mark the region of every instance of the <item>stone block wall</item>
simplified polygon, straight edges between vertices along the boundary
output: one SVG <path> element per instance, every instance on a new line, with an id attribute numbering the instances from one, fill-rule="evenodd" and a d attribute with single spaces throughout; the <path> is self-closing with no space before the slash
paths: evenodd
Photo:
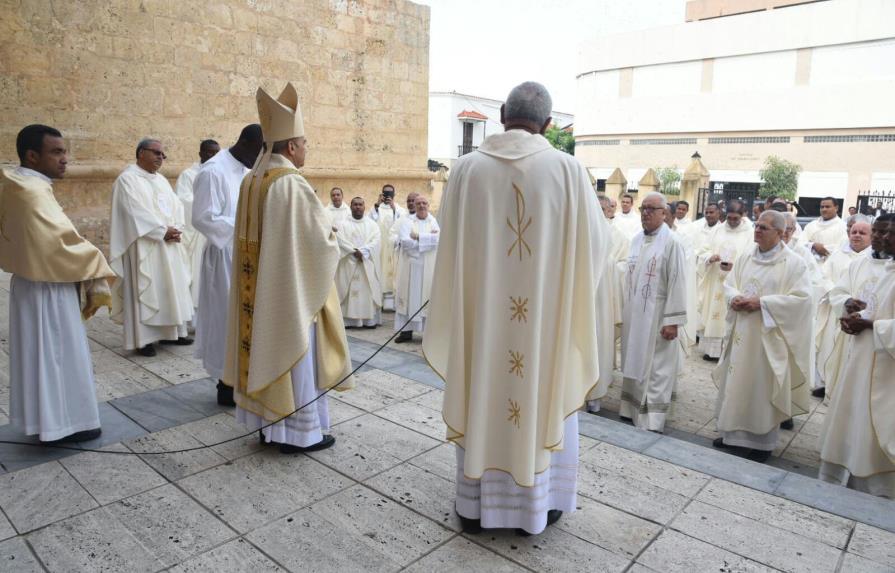
<path id="1" fill-rule="evenodd" d="M 106 248 L 111 187 L 117 173 L 133 160 L 136 143 L 146 135 L 163 140 L 169 158 L 162 172 L 171 178 L 197 159 L 199 141 L 208 137 L 230 146 L 244 125 L 257 121 L 254 93 L 259 85 L 275 95 L 291 80 L 299 91 L 310 149 L 304 173 L 326 203 L 331 186 L 341 186 L 349 196 L 361 195 L 372 200 L 386 181 L 396 185 L 400 201 L 408 191 L 429 193 L 431 174 L 426 170 L 427 146 L 429 9 L 404 0 L 0 0 L 0 164 L 16 164 L 15 134 L 28 123 L 46 123 L 63 131 L 71 150 L 69 174 L 55 186 L 60 202 L 86 236 Z"/>

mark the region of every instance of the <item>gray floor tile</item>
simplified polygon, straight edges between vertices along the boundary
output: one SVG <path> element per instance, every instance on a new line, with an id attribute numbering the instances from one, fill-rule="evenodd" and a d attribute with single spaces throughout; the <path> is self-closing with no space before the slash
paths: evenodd
<path id="1" fill-rule="evenodd" d="M 172 482 L 182 478 L 226 462 L 225 458 L 210 449 L 199 449 L 187 452 L 170 454 L 150 454 L 140 455 L 141 459 Z M 194 448 L 200 448 L 204 446 L 201 442 L 179 427 L 176 427 L 147 435 L 124 444 L 134 452 L 149 452 L 172 451 Z"/>
<path id="2" fill-rule="evenodd" d="M 834 514 L 895 532 L 895 501 L 873 496 L 811 478 L 790 473 L 780 484 L 774 494 Z"/>
<path id="3" fill-rule="evenodd" d="M 785 499 L 720 480 L 715 479 L 699 493 L 696 499 L 700 501 L 775 527 L 782 529 L 843 549 L 847 542 L 854 525 L 852 521 L 799 504 Z"/>
<path id="4" fill-rule="evenodd" d="M 7 444 L 0 444 L 0 463 L 8 472 L 12 472 L 37 465 L 64 458 L 75 454 L 79 448 L 76 444 L 66 444 L 70 449 L 53 448 L 40 446 L 38 436 L 25 436 L 10 425 L 0 426 L 0 440 L 6 440 L 28 444 L 35 444 L 35 446 Z"/>
<path id="5" fill-rule="evenodd" d="M 651 457 L 635 453 L 625 449 L 602 442 L 581 456 L 581 460 L 593 463 L 616 473 L 620 476 L 638 480 L 692 498 L 711 478 L 704 474 Z"/>
<path id="6" fill-rule="evenodd" d="M 889 567 L 895 570 L 895 534 L 858 522 L 848 547 L 848 551 Z"/>
<path id="7" fill-rule="evenodd" d="M 1 511 L 0 513 L 0 540 L 4 540 L 11 537 L 15 536 L 16 532 L 9 521 Z"/>
<path id="8" fill-rule="evenodd" d="M 339 425 L 332 430 L 337 439 L 335 447 L 308 455 L 324 464 L 361 481 L 392 467 L 438 445 L 438 441 L 373 415 L 367 414 Z"/>
<path id="9" fill-rule="evenodd" d="M 19 533 L 24 533 L 96 507 L 97 503 L 58 462 L 54 461 L 0 476 L 0 506 Z"/>
<path id="10" fill-rule="evenodd" d="M 23 538 L 17 537 L 0 542 L 0 570 L 9 573 L 43 573 L 44 570 L 28 547 Z"/>
<path id="11" fill-rule="evenodd" d="M 247 538 L 287 568 L 295 570 L 330 571 L 395 571 L 419 558 L 433 547 L 452 536 L 450 531 L 363 486 L 357 485 L 249 534 Z"/>
<path id="12" fill-rule="evenodd" d="M 147 430 L 132 420 L 108 403 L 104 402 L 98 404 L 102 433 L 100 437 L 94 440 L 78 443 L 79 447 L 87 449 L 99 449 L 107 445 L 137 438 L 147 434 Z"/>
<path id="13" fill-rule="evenodd" d="M 447 528 L 457 531 L 461 529 L 460 522 L 454 510 L 455 483 L 406 463 L 365 481 L 365 485 L 416 511 Z"/>
<path id="14" fill-rule="evenodd" d="M 135 495 L 165 484 L 167 480 L 138 457 L 133 455 L 104 454 L 88 452 L 63 459 L 59 461 L 79 483 L 102 505 Z M 118 443 L 103 449 L 129 452 L 129 450 Z"/>
<path id="15" fill-rule="evenodd" d="M 206 414 L 184 403 L 163 391 L 153 391 L 114 400 L 109 403 L 143 427 L 150 431 L 155 432 L 203 418 Z"/>
<path id="16" fill-rule="evenodd" d="M 662 530 L 661 526 L 615 509 L 579 495 L 577 503 L 577 511 L 571 514 L 564 514 L 556 527 L 623 557 L 632 558 Z"/>
<path id="17" fill-rule="evenodd" d="M 233 409 L 217 404 L 217 382 L 207 378 L 203 378 L 166 388 L 164 392 L 186 405 L 208 416 L 210 416 Z"/>
<path id="18" fill-rule="evenodd" d="M 235 536 L 234 532 L 174 485 L 170 484 L 107 506 L 108 513 L 118 520 L 122 528 L 126 530 L 167 567 L 174 565 L 188 558 L 203 552 Z"/>
<path id="19" fill-rule="evenodd" d="M 350 391 L 334 395 L 333 397 L 363 410 L 371 412 L 397 402 L 418 396 L 430 391 L 430 387 L 400 377 L 382 370 L 374 369 L 358 374 L 357 387 Z"/>
<path id="20" fill-rule="evenodd" d="M 415 457 L 410 459 L 408 463 L 435 474 L 453 483 L 456 479 L 456 446 L 452 443 L 445 443 L 441 445 Z"/>
<path id="21" fill-rule="evenodd" d="M 405 361 L 388 369 L 390 372 L 437 389 L 444 389 L 445 385 L 443 380 L 423 361 L 409 361 Z"/>
<path id="22" fill-rule="evenodd" d="M 843 573 L 892 573 L 895 569 L 891 566 L 882 564 L 859 556 L 851 553 L 846 553 L 840 570 Z"/>
<path id="23" fill-rule="evenodd" d="M 178 430 L 188 434 L 203 444 L 211 446 L 213 451 L 226 458 L 232 460 L 259 451 L 264 447 L 260 443 L 257 432 L 251 432 L 243 425 L 236 421 L 234 417 L 226 413 L 219 413 L 207 418 L 179 426 Z M 233 438 L 237 438 L 236 440 L 220 443 Z"/>
<path id="24" fill-rule="evenodd" d="M 376 412 L 377 416 L 381 417 L 407 428 L 444 442 L 447 431 L 440 412 L 419 404 L 409 401 L 404 401 L 386 407 Z"/>
<path id="25" fill-rule="evenodd" d="M 107 511 L 107 507 L 101 507 L 54 524 L 28 535 L 28 539 L 37 555 L 50 571 L 89 573 L 124 571 L 137 573 L 157 571 L 163 568 L 163 563 L 135 538 Z"/>
<path id="26" fill-rule="evenodd" d="M 579 433 L 594 439 L 637 452 L 644 450 L 658 441 L 661 435 L 637 429 L 630 425 L 614 421 L 601 416 L 585 413 L 579 413 Z"/>
<path id="27" fill-rule="evenodd" d="M 691 536 L 768 566 L 792 572 L 818 573 L 825 571 L 834 572 L 842 551 L 828 545 L 694 500 L 671 524 L 671 528 Z"/>
<path id="28" fill-rule="evenodd" d="M 347 421 L 365 414 L 364 410 L 357 408 L 337 399 L 327 399 L 330 419 L 330 425 L 331 427 L 341 423 Z M 331 392 L 330 396 L 338 399 L 338 392 Z"/>
<path id="29" fill-rule="evenodd" d="M 720 451 L 699 446 L 671 438 L 665 437 L 643 450 L 644 454 L 654 457 L 716 477 L 755 489 L 770 493 L 774 491 L 787 474 L 781 470 L 734 456 Z"/>
<path id="30" fill-rule="evenodd" d="M 408 401 L 425 406 L 441 414 L 443 406 L 443 400 L 444 394 L 443 390 L 433 389 L 431 391 L 411 399 Z"/>
<path id="31" fill-rule="evenodd" d="M 525 569 L 497 554 L 485 549 L 463 537 L 456 537 L 405 569 L 405 573 L 467 573 L 471 572 L 506 573 L 523 573 Z"/>
<path id="32" fill-rule="evenodd" d="M 648 567 L 650 571 L 660 571 L 664 573 L 723 572 L 728 573 L 769 573 L 775 570 L 710 544 L 671 530 L 665 530 L 647 549 L 638 559 L 638 563 Z"/>
<path id="33" fill-rule="evenodd" d="M 170 569 L 168 573 L 242 573 L 246 572 L 259 573 L 269 573 L 282 572 L 283 570 L 247 541 L 239 538 L 188 560 Z"/>
<path id="34" fill-rule="evenodd" d="M 243 533 L 279 517 L 283 516 L 350 485 L 351 481 L 304 455 L 282 455 L 274 447 L 181 480 L 178 484 L 237 531 Z"/>
<path id="35" fill-rule="evenodd" d="M 571 571 L 622 572 L 629 563 L 629 559 L 620 556 L 568 533 L 556 527 L 548 527 L 538 536 L 520 537 L 510 530 L 493 530 L 484 535 L 475 536 L 474 539 L 488 548 L 510 559 L 536 571 Z"/>

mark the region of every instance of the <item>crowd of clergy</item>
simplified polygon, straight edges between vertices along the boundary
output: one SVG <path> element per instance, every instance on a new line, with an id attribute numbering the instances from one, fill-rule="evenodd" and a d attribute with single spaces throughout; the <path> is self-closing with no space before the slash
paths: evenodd
<path id="1" fill-rule="evenodd" d="M 612 384 L 621 385 L 620 417 L 647 431 L 663 432 L 689 352 L 716 363 L 716 446 L 759 462 L 767 461 L 793 418 L 811 412 L 810 393 L 828 402 L 820 444 L 820 479 L 895 499 L 895 226 L 892 215 L 839 217 L 835 199 L 822 200 L 820 217 L 802 229 L 785 201 L 773 198 L 751 210 L 740 200 L 708 205 L 695 221 L 686 201 L 670 203 L 664 195 L 608 197 L 596 194 L 585 168 L 573 157 L 555 150 L 544 137 L 553 104 L 544 86 L 530 81 L 513 88 L 500 112 L 504 129 L 455 164 L 436 221 L 426 197 L 411 192 L 401 207 L 393 185 L 385 185 L 373 206 L 332 187 L 326 207 L 300 172 L 308 151 L 298 94 L 290 83 L 277 98 L 257 90 L 259 123 L 247 125 L 227 149 L 209 138 L 199 145 L 199 161 L 180 174 L 173 188 L 160 171 L 166 156 L 162 140 L 145 138 L 113 185 L 109 258 L 79 235 L 53 196 L 52 179 L 63 178 L 68 160 L 63 134 L 48 126 L 30 125 L 18 134 L 19 167 L 2 171 L 0 267 L 13 274 L 10 289 L 10 418 L 13 425 L 46 443 L 85 442 L 101 435 L 89 348 L 83 323 L 104 305 L 123 327 L 123 348 L 151 358 L 157 344 L 190 345 L 217 386 L 217 401 L 236 408 L 236 419 L 285 454 L 333 447 L 326 392 L 354 387 L 345 329 L 376 329 L 392 311 L 398 343 L 421 335 L 427 360 L 445 382 L 443 417 L 457 453 L 457 511 L 466 532 L 508 527 L 533 535 L 575 508 L 579 408 L 597 413 Z"/>

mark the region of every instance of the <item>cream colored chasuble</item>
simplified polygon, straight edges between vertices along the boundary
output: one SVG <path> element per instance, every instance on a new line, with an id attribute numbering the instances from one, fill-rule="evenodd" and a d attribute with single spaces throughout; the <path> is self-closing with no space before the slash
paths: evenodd
<path id="1" fill-rule="evenodd" d="M 701 305 L 699 311 L 702 335 L 706 338 L 723 338 L 726 328 L 725 318 L 727 306 L 724 297 L 724 282 L 730 272 L 721 270 L 719 262 L 730 262 L 735 263 L 740 255 L 751 250 L 754 244 L 753 235 L 753 226 L 745 218 L 735 229 L 724 223 L 719 223 L 697 255 L 697 279 L 702 285 Z M 710 264 L 706 262 L 714 255 L 720 256 L 721 261 Z"/>
<path id="2" fill-rule="evenodd" d="M 464 469 L 467 477 L 479 480 L 486 469 L 508 472 L 519 486 L 532 486 L 535 474 L 547 469 L 551 451 L 564 449 L 563 421 L 575 413 L 599 378 L 596 303 L 596 289 L 605 268 L 604 258 L 609 246 L 608 229 L 584 167 L 573 157 L 556 150 L 541 136 L 515 130 L 490 136 L 477 151 L 461 158 L 450 177 L 439 212 L 442 230 L 423 347 L 431 366 L 446 382 L 443 416 L 448 427 L 447 437 L 465 449 Z"/>

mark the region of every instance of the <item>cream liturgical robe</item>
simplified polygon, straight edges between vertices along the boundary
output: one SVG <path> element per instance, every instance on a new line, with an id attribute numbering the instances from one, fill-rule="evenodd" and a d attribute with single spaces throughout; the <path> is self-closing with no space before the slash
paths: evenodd
<path id="1" fill-rule="evenodd" d="M 751 250 L 754 244 L 752 224 L 744 218 L 737 227 L 732 228 L 726 223 L 716 225 L 697 256 L 696 264 L 697 278 L 702 287 L 699 315 L 701 321 L 700 350 L 714 359 L 721 355 L 721 343 L 726 330 L 726 321 L 727 306 L 724 297 L 724 282 L 730 271 L 720 269 L 720 262 L 735 262 L 739 256 Z M 711 264 L 707 261 L 714 255 L 718 255 L 721 260 Z"/>
<path id="2" fill-rule="evenodd" d="M 615 216 L 612 221 L 614 226 L 622 232 L 626 238 L 630 241 L 642 230 L 642 225 L 641 218 L 635 207 L 632 207 L 631 211 L 627 214 L 623 213 L 621 210 L 617 211 Z"/>
<path id="3" fill-rule="evenodd" d="M 674 326 L 683 327 L 687 322 L 687 265 L 685 248 L 671 230 L 664 224 L 652 235 L 639 234 L 633 241 L 627 265 L 624 287 L 624 318 L 622 328 L 622 371 L 624 378 L 622 390 L 620 414 L 631 419 L 637 427 L 655 431 L 663 431 L 682 359 L 683 328 L 678 328 L 678 338 L 666 341 L 660 334 L 662 326 Z"/>
<path id="4" fill-rule="evenodd" d="M 603 288 L 597 292 L 597 340 L 600 365 L 600 375 L 598 383 L 587 395 L 587 411 L 594 413 L 600 410 L 600 401 L 607 393 L 610 386 L 614 380 L 614 371 L 616 364 L 616 341 L 620 334 L 620 330 L 623 320 L 623 286 L 627 265 L 630 243 L 623 233 L 610 224 L 608 227 L 611 244 L 609 255 L 605 260 L 602 282 Z"/>
<path id="5" fill-rule="evenodd" d="M 819 472 L 820 479 L 854 488 L 875 495 L 895 499 L 895 385 L 892 380 L 895 369 L 895 262 L 861 257 L 849 267 L 849 282 L 857 288 L 852 297 L 867 302 L 867 308 L 861 312 L 863 317 L 874 321 L 873 327 L 856 335 L 846 335 L 846 360 L 834 388 L 820 439 L 821 466 Z"/>
<path id="6" fill-rule="evenodd" d="M 814 346 L 810 336 L 806 336 L 805 325 L 811 324 L 814 314 L 810 281 L 801 257 L 781 243 L 768 252 L 761 253 L 756 245 L 752 251 L 740 256 L 725 281 L 725 305 L 737 296 L 759 296 L 761 309 L 754 312 L 728 310 L 727 314 L 728 340 L 718 366 L 712 373 L 719 390 L 716 407 L 717 427 L 727 445 L 770 451 L 775 449 L 779 424 L 786 419 L 806 413 L 811 408 L 808 390 L 814 366 Z"/>
<path id="7" fill-rule="evenodd" d="M 383 293 L 382 308 L 386 310 L 394 310 L 395 306 L 394 297 L 394 286 L 396 278 L 396 245 L 397 235 L 393 231 L 393 227 L 399 220 L 407 215 L 407 210 L 397 205 L 390 207 L 384 204 L 380 204 L 377 210 L 373 209 L 369 215 L 372 220 L 376 221 L 379 226 L 381 239 L 380 260 L 378 264 L 378 271 Z"/>
<path id="8" fill-rule="evenodd" d="M 351 363 L 334 279 L 339 259 L 339 248 L 326 211 L 311 187 L 286 158 L 274 153 L 257 189 L 252 186 L 253 174 L 245 178 L 240 192 L 234 239 L 233 284 L 230 293 L 226 362 L 223 381 L 234 388 L 238 420 L 258 429 L 264 422 L 289 417 L 264 431 L 267 440 L 304 447 L 317 442 L 328 425 L 325 397 L 316 403 L 316 410 L 307 408 L 295 413 L 296 409 L 338 383 L 350 373 Z M 353 380 L 349 379 L 335 388 L 342 392 L 353 387 Z"/>
<path id="9" fill-rule="evenodd" d="M 542 136 L 514 130 L 488 137 L 476 152 L 463 156 L 455 165 L 439 210 L 442 232 L 423 347 L 431 366 L 446 382 L 443 416 L 448 428 L 447 437 L 459 446 L 457 511 L 466 517 L 481 518 L 483 527 L 522 527 L 533 534 L 544 530 L 548 508 L 574 512 L 577 463 L 577 412 L 599 377 L 596 300 L 609 242 L 608 229 L 584 167 L 573 157 L 556 150 Z"/>
<path id="10" fill-rule="evenodd" d="M 206 240 L 206 245 L 202 256 L 199 305 L 196 320 L 196 341 L 195 356 L 200 359 L 209 376 L 218 380 L 223 379 L 226 350 L 227 316 L 225 310 L 229 304 L 234 226 L 240 186 L 249 170 L 231 154 L 226 148 L 204 163 L 193 186 L 194 198 L 192 214 L 193 224 Z"/>
<path id="11" fill-rule="evenodd" d="M 820 243 L 831 253 L 838 249 L 842 243 L 848 239 L 847 226 L 844 220 L 837 216 L 827 220 L 820 218 L 810 222 L 798 237 L 807 244 Z"/>
<path id="12" fill-rule="evenodd" d="M 194 309 L 198 308 L 202 256 L 206 242 L 204 236 L 196 230 L 192 224 L 193 184 L 201 166 L 201 163 L 195 163 L 185 170 L 179 175 L 175 185 L 175 192 L 183 205 L 185 222 L 181 242 L 186 252 L 191 278 L 191 284 L 190 288 Z"/>
<path id="13" fill-rule="evenodd" d="M 54 197 L 51 180 L 39 172 L 22 167 L 0 173 L 0 268 L 12 274 L 9 292 L 9 416 L 12 426 L 27 435 L 38 435 L 40 440 L 51 441 L 82 431 L 98 428 L 100 424 L 95 394 L 93 369 L 87 337 L 82 321 L 88 319 L 101 307 L 110 305 L 111 299 L 107 281 L 115 276 L 97 248 L 81 237 Z"/>
<path id="14" fill-rule="evenodd" d="M 135 165 L 129 165 L 113 184 L 112 208 L 110 228 L 110 265 L 121 279 L 114 287 L 112 301 L 112 319 L 124 325 L 125 349 L 136 349 L 160 340 L 172 340 L 186 335 L 186 324 L 193 316 L 189 268 L 183 243 L 163 241 L 168 226 L 183 230 L 185 226 L 183 206 L 165 177 L 158 173 L 150 173 Z"/>
<path id="15" fill-rule="evenodd" d="M 379 257 L 380 241 L 380 230 L 376 223 L 365 217 L 358 219 L 349 217 L 338 224 L 337 238 L 341 256 L 336 274 L 336 283 L 345 325 L 354 327 L 381 325 L 381 286 L 374 261 Z M 354 251 L 359 251 L 363 257 L 362 261 L 358 261 Z"/>
<path id="16" fill-rule="evenodd" d="M 333 226 L 337 226 L 344 221 L 351 218 L 351 213 L 349 205 L 343 202 L 341 206 L 337 208 L 330 204 L 326 206 L 327 215 L 329 215 L 330 221 Z"/>
<path id="17" fill-rule="evenodd" d="M 434 216 L 429 213 L 423 221 L 415 215 L 402 217 L 397 224 L 398 261 L 395 282 L 395 326 L 396 330 L 403 326 L 418 309 L 423 308 L 403 330 L 408 331 L 412 330 L 422 334 L 426 327 L 426 318 L 431 307 L 422 308 L 424 303 L 429 300 L 435 267 L 436 253 L 439 243 L 439 226 Z M 413 239 L 410 233 L 415 233 L 419 238 Z"/>
<path id="18" fill-rule="evenodd" d="M 860 257 L 869 257 L 872 250 L 869 246 L 859 253 L 852 250 L 849 244 L 845 243 L 829 256 L 823 270 L 823 293 L 819 300 L 816 323 L 817 373 L 815 380 L 815 387 L 834 386 L 844 358 L 843 353 L 846 335 L 841 331 L 839 319 L 842 315 L 843 305 L 848 296 L 842 289 L 836 288 L 843 280 L 847 281 L 849 277 L 849 268 L 852 262 Z M 827 395 L 824 401 L 828 401 Z"/>

